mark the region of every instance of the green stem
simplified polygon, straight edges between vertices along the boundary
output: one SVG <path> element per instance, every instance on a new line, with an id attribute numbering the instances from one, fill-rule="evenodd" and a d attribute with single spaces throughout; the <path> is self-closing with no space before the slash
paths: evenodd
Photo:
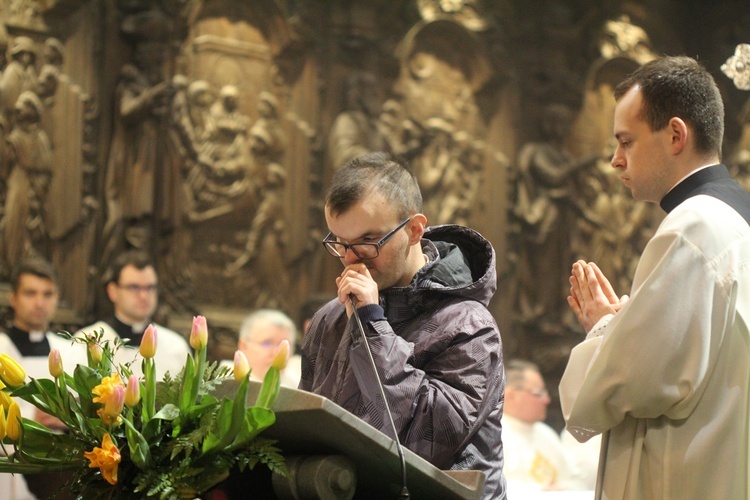
<path id="1" fill-rule="evenodd" d="M 156 382 L 155 365 L 153 359 L 144 359 L 143 365 L 145 381 L 144 381 L 142 422 L 145 426 L 155 414 L 155 388 Z"/>
<path id="2" fill-rule="evenodd" d="M 196 353 L 198 364 L 197 369 L 195 373 L 194 380 L 195 382 L 192 387 L 191 396 L 191 405 L 196 403 L 197 397 L 201 387 L 206 367 L 206 348 L 205 346 L 199 347 Z"/>

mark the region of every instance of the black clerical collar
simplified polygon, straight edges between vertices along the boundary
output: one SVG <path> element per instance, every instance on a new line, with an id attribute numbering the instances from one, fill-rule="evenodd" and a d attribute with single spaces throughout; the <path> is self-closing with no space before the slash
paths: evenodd
<path id="1" fill-rule="evenodd" d="M 23 357 L 32 356 L 42 356 L 47 357 L 50 352 L 50 346 L 45 334 L 39 341 L 32 341 L 31 337 L 28 331 L 22 330 L 14 325 L 9 331 L 8 335 L 13 342 L 20 353 Z"/>
<path id="2" fill-rule="evenodd" d="M 661 200 L 660 205 L 663 210 L 668 213 L 670 212 L 685 200 L 700 193 L 699 188 L 704 185 L 714 181 L 725 179 L 732 179 L 726 167 L 720 163 L 715 165 L 701 169 L 690 175 L 677 185 Z"/>
<path id="3" fill-rule="evenodd" d="M 132 326 L 123 322 L 116 317 L 113 317 L 106 322 L 112 327 L 121 339 L 128 339 L 131 341 L 127 344 L 130 346 L 136 347 L 140 346 L 141 340 L 145 329 L 142 331 L 134 331 Z"/>

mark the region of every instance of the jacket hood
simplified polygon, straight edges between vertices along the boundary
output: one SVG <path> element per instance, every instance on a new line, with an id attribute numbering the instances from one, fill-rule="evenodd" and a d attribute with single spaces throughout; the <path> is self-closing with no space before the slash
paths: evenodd
<path id="1" fill-rule="evenodd" d="M 446 299 L 446 295 L 479 301 L 486 307 L 497 289 L 496 264 L 496 254 L 489 241 L 476 231 L 467 227 L 455 225 L 441 225 L 427 228 L 422 243 L 423 252 L 428 256 L 429 261 L 415 276 L 409 286 L 401 288 L 392 288 L 381 292 L 385 299 L 394 294 L 418 307 L 426 301 Z"/>

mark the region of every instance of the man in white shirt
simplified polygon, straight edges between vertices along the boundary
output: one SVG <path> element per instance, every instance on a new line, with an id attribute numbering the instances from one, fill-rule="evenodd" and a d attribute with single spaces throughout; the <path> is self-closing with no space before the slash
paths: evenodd
<path id="1" fill-rule="evenodd" d="M 158 305 L 158 280 L 155 269 L 148 255 L 142 251 L 132 250 L 122 254 L 113 262 L 106 287 L 106 292 L 114 307 L 114 315 L 106 320 L 99 321 L 80 330 L 77 335 L 94 333 L 103 330 L 105 339 L 113 343 L 116 338 L 129 340 L 128 346 L 119 350 L 115 357 L 114 362 L 119 364 L 130 363 L 131 371 L 140 376 L 142 359 L 138 351 L 144 331 L 152 321 L 152 317 Z M 160 380 L 167 371 L 174 377 L 180 373 L 191 350 L 184 336 L 158 324 L 154 324 L 157 330 L 157 347 L 155 361 L 157 376 Z"/>
<path id="2" fill-rule="evenodd" d="M 579 261 L 573 265 L 568 301 L 587 334 L 586 339 L 573 349 L 560 385 L 561 402 L 568 429 L 580 442 L 603 432 L 598 497 L 612 499 L 750 499 L 750 328 L 750 195 L 731 177 L 725 166 L 720 164 L 724 119 L 722 98 L 711 74 L 689 57 L 663 57 L 642 66 L 615 88 L 614 134 L 618 144 L 611 163 L 636 199 L 658 203 L 667 214 L 641 255 L 628 301 L 619 298 L 595 263 Z"/>
<path id="3" fill-rule="evenodd" d="M 50 323 L 57 310 L 59 299 L 59 292 L 55 271 L 49 263 L 40 259 L 30 259 L 21 262 L 14 270 L 10 282 L 11 286 L 10 303 L 13 313 L 12 327 L 5 333 L 0 333 L 0 353 L 7 354 L 19 362 L 26 372 L 28 377 L 39 378 L 50 378 L 48 367 L 48 358 L 51 350 L 56 349 L 60 352 L 65 371 L 72 375 L 77 364 L 86 364 L 85 349 L 79 344 L 75 344 L 49 331 Z M 0 474 L 0 491 L 5 491 L 9 498 L 16 500 L 34 498 L 28 489 L 21 475 Z M 19 398 L 15 398 L 19 405 L 23 417 L 32 419 L 52 429 L 63 431 L 67 429 L 60 420 L 39 410 L 31 404 Z M 42 476 L 28 476 L 34 482 L 30 484 L 35 493 L 45 497 L 53 493 L 53 489 L 39 489 L 54 483 L 56 488 L 65 483 L 64 478 L 53 473 Z"/>
<path id="4" fill-rule="evenodd" d="M 296 327 L 292 319 L 282 312 L 274 309 L 259 309 L 249 314 L 244 320 L 239 330 L 238 349 L 244 353 L 251 369 L 251 379 L 262 381 L 270 367 L 279 346 L 284 339 L 290 343 L 290 357 L 286 367 L 281 373 L 281 385 L 297 389 L 301 374 L 301 357 L 294 354 L 296 335 Z"/>
<path id="5" fill-rule="evenodd" d="M 504 472 L 507 481 L 509 498 L 526 498 L 537 492 L 549 490 L 576 490 L 583 489 L 583 484 L 569 459 L 556 431 L 543 422 L 546 418 L 550 398 L 537 364 L 527 361 L 515 359 L 507 362 L 505 366 L 506 381 L 504 413 L 502 419 L 502 439 L 506 458 Z"/>

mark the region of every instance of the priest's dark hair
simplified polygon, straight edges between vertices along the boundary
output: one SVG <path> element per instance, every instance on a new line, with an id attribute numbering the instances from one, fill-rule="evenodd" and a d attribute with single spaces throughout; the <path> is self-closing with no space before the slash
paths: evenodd
<path id="1" fill-rule="evenodd" d="M 132 266 L 139 270 L 142 270 L 148 267 L 154 267 L 153 261 L 148 253 L 140 250 L 129 250 L 117 256 L 114 260 L 107 275 L 106 283 L 113 283 L 118 284 L 123 269 L 128 266 Z"/>
<path id="2" fill-rule="evenodd" d="M 17 291 L 20 281 L 22 275 L 29 274 L 44 279 L 48 280 L 57 285 L 57 276 L 54 267 L 47 261 L 38 257 L 34 257 L 22 261 L 16 266 L 11 274 L 10 283 L 12 292 Z"/>

